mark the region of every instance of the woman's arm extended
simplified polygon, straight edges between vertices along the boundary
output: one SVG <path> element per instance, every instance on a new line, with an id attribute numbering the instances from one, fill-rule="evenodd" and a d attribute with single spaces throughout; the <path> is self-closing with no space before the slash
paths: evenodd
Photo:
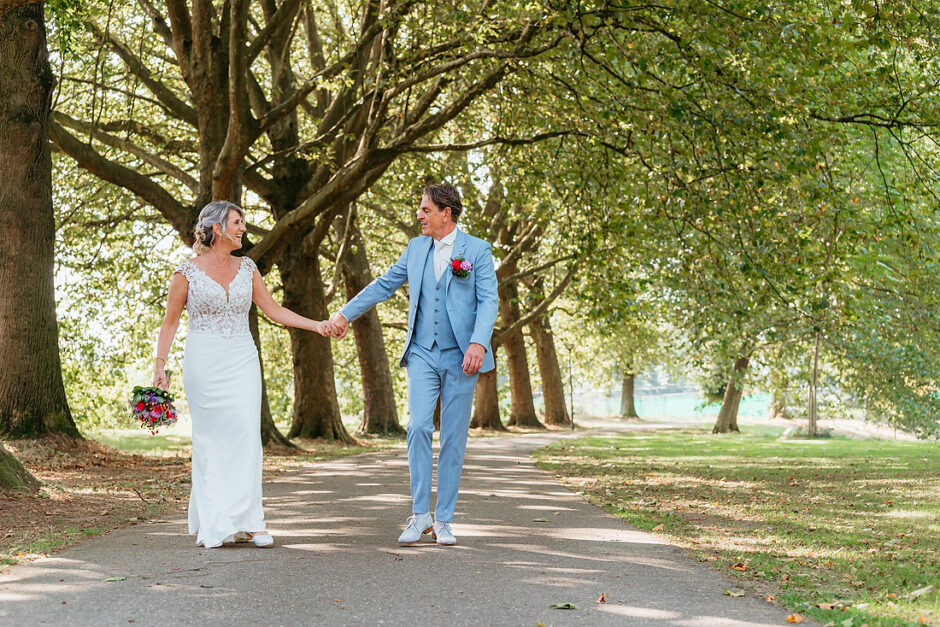
<path id="1" fill-rule="evenodd" d="M 282 325 L 309 330 L 320 334 L 328 338 L 331 334 L 331 324 L 327 321 L 316 321 L 300 315 L 284 307 L 276 302 L 270 294 L 259 271 L 256 269 L 253 274 L 253 301 L 270 320 Z"/>

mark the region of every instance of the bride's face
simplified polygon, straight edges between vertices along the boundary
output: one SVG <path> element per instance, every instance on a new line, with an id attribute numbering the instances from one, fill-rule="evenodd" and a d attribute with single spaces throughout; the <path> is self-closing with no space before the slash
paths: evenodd
<path id="1" fill-rule="evenodd" d="M 246 226 L 243 218 L 236 210 L 230 210 L 226 222 L 226 229 L 223 235 L 220 227 L 217 236 L 216 241 L 221 245 L 232 250 L 239 250 L 242 246 L 242 236 L 246 230 Z"/>

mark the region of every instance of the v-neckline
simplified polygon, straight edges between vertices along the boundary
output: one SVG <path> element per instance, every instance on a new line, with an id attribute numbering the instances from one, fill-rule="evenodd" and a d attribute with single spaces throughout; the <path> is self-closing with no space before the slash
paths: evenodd
<path id="1" fill-rule="evenodd" d="M 230 298 L 230 288 L 234 281 L 238 276 L 241 270 L 243 262 L 243 258 L 239 259 L 238 267 L 235 274 L 229 282 L 227 286 L 224 286 L 208 274 L 205 270 L 198 266 L 195 262 L 191 260 L 190 263 L 195 267 L 210 281 L 215 284 L 224 291 L 226 298 L 226 302 L 229 302 Z"/>

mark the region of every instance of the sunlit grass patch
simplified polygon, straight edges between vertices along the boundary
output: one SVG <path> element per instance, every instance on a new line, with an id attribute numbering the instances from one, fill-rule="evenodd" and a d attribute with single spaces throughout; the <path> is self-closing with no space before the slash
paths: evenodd
<path id="1" fill-rule="evenodd" d="M 778 430 L 763 429 L 753 433 L 717 436 L 704 431 L 686 429 L 588 438 L 557 443 L 535 452 L 540 466 L 556 473 L 563 482 L 639 528 L 653 529 L 763 596 L 770 595 L 791 609 L 825 623 L 853 625 L 904 625 L 940 622 L 940 451 L 935 443 L 848 440 L 781 440 Z"/>

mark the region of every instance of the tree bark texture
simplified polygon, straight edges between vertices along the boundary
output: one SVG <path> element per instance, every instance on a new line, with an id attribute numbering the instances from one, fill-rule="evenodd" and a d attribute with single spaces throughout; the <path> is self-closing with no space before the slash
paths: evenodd
<path id="1" fill-rule="evenodd" d="M 525 427 L 544 428 L 538 419 L 535 409 L 523 330 L 520 328 L 500 337 L 500 342 L 506 353 L 510 380 L 511 410 L 509 425 Z M 508 328 L 521 317 L 518 301 L 518 292 L 515 282 L 499 288 L 499 308 L 501 313 L 503 328 Z"/>
<path id="2" fill-rule="evenodd" d="M 38 491 L 39 483 L 0 442 L 0 492 L 5 491 L 21 491 L 31 493 Z M 0 22 L 4 18 L 0 16 Z"/>
<path id="3" fill-rule="evenodd" d="M 543 316 L 534 319 L 529 325 L 536 348 L 542 384 L 542 391 L 545 408 L 544 415 L 545 424 L 557 426 L 569 426 L 571 422 L 566 403 L 564 386 L 558 361 L 556 348 L 553 337 L 548 316 Z"/>
<path id="4" fill-rule="evenodd" d="M 54 221 L 51 180 L 51 158 L 49 146 L 50 101 L 54 80 L 49 64 L 42 1 L 6 11 L 0 18 L 0 243 L 0 285 L 4 286 L 0 304 L 0 352 L 5 364 L 0 370 L 0 433 L 19 438 L 34 437 L 44 433 L 62 433 L 72 437 L 81 437 L 73 421 L 68 405 L 61 373 L 54 291 Z"/>
<path id="5" fill-rule="evenodd" d="M 262 442 L 263 446 L 271 445 L 297 448 L 278 429 L 275 424 L 270 409 L 264 374 L 264 368 L 258 323 L 258 308 L 253 304 L 249 311 L 249 327 L 257 349 L 262 378 L 262 391 L 260 425 Z"/>
<path id="6" fill-rule="evenodd" d="M 622 377 L 621 407 L 620 412 L 621 417 L 626 418 L 637 418 L 638 416 L 635 407 L 635 374 L 631 372 L 625 372 Z"/>
<path id="7" fill-rule="evenodd" d="M 316 438 L 321 437 L 327 440 L 337 440 L 348 443 L 354 442 L 342 423 L 335 388 L 333 362 L 330 340 L 306 330 L 290 329 L 293 359 L 295 391 L 293 421 L 287 437 Z M 279 264 L 284 290 L 284 306 L 304 316 L 318 320 L 328 319 L 328 313 L 317 253 L 303 255 L 301 247 L 292 245 L 285 252 Z"/>
<path id="8" fill-rule="evenodd" d="M 474 405 L 470 427 L 498 431 L 507 431 L 500 418 L 497 375 L 498 367 L 488 372 L 479 374 L 475 388 Z M 491 347 L 494 353 L 494 359 L 497 359 L 496 350 L 498 346 L 494 343 Z"/>
<path id="9" fill-rule="evenodd" d="M 722 403 L 717 420 L 713 428 L 713 433 L 727 433 L 732 431 L 739 432 L 737 421 L 739 406 L 742 394 L 742 390 L 735 384 L 735 378 L 733 375 L 729 380 L 724 394 Z M 750 360 L 746 357 L 739 357 L 734 362 L 733 367 L 735 374 L 740 375 L 747 367 Z"/>
<path id="10" fill-rule="evenodd" d="M 395 400 L 393 381 L 389 366 L 383 332 L 377 311 L 373 308 L 351 324 L 355 338 L 364 394 L 364 409 L 362 419 L 357 431 L 361 433 L 394 434 L 404 433 L 404 429 L 400 424 Z M 347 299 L 351 299 L 373 280 L 363 239 L 357 218 L 349 223 L 350 232 L 346 240 L 346 247 L 343 257 L 343 275 Z"/>

